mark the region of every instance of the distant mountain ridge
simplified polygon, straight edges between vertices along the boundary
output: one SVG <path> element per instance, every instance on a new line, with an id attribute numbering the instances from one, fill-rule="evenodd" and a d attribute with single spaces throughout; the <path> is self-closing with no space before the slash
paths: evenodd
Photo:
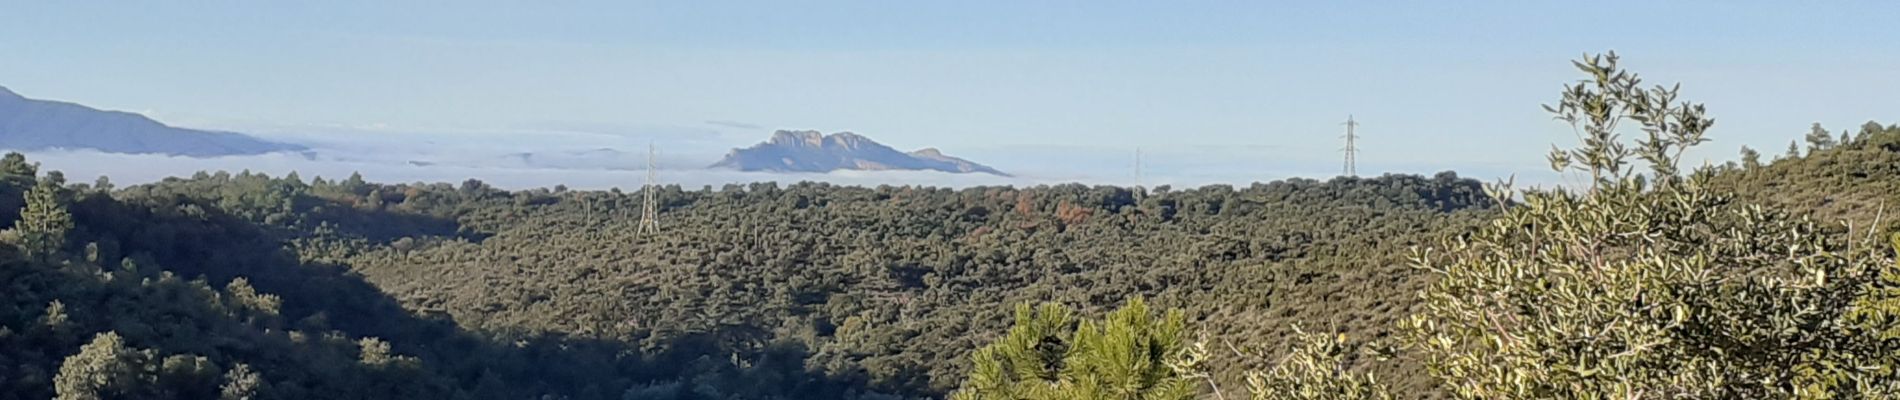
<path id="1" fill-rule="evenodd" d="M 305 150 L 303 146 L 265 140 L 238 133 L 175 128 L 135 113 L 101 110 L 73 103 L 26 98 L 4 87 L 0 87 L 0 148 L 16 150 L 89 149 L 110 153 L 159 154 L 199 157 L 260 154 L 273 152 Z"/>
<path id="2" fill-rule="evenodd" d="M 735 149 L 711 167 L 736 169 L 744 171 L 801 172 L 827 172 L 837 170 L 920 170 L 959 173 L 983 173 L 1005 176 L 1009 175 L 993 168 L 963 159 L 946 155 L 933 147 L 906 153 L 850 132 L 843 132 L 827 135 L 817 131 L 790 131 L 782 130 L 774 133 L 768 141 L 743 149 Z"/>

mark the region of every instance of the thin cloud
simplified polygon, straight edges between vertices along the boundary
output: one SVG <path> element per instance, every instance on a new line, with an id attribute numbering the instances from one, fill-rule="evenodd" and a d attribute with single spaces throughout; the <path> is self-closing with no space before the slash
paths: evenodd
<path id="1" fill-rule="evenodd" d="M 747 130 L 761 130 L 765 128 L 760 125 L 750 123 L 726 120 L 708 120 L 703 123 L 716 126 Z"/>

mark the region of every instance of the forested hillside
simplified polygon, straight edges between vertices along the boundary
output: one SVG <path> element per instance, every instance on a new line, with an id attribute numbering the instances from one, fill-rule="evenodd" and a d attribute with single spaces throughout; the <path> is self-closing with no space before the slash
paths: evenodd
<path id="1" fill-rule="evenodd" d="M 1354 341 L 1363 332 L 1332 327 L 1297 331 L 1269 367 L 1246 371 L 1244 386 L 1221 381 L 1209 360 L 1223 356 L 1185 324 L 1181 309 L 1153 312 L 1139 297 L 1100 319 L 1054 303 L 1018 307 L 1010 330 L 972 354 L 973 369 L 953 397 L 966 400 L 1185 399 L 1244 395 L 1256 400 L 1372 400 L 1442 396 L 1461 399 L 1886 399 L 1900 397 L 1900 266 L 1894 262 L 1900 236 L 1886 229 L 1885 204 L 1893 194 L 1868 177 L 1890 168 L 1896 129 L 1869 123 L 1858 138 L 1845 133 L 1840 141 L 1816 124 L 1806 157 L 1796 145 L 1773 166 L 1761 166 L 1757 155 L 1746 151 L 1743 164 L 1721 167 L 1684 165 L 1684 153 L 1710 141 L 1711 120 L 1704 105 L 1681 99 L 1681 86 L 1647 85 L 1612 52 L 1572 62 L 1585 78 L 1566 84 L 1559 101 L 1543 106 L 1555 119 L 1574 127 L 1579 140 L 1571 147 L 1555 146 L 1547 156 L 1553 171 L 1584 177 L 1578 186 L 1517 190 L 1506 184 L 1485 186 L 1489 197 L 1513 200 L 1483 223 L 1410 250 L 1407 259 L 1426 281 L 1409 316 L 1395 324 L 1395 338 Z M 1422 366 L 1424 377 L 1379 371 L 1408 361 Z M 1408 389 L 1406 383 L 1423 379 L 1433 385 Z"/>
<path id="2" fill-rule="evenodd" d="M 108 183 L 72 184 L 17 157 L 7 160 L 4 200 L 10 226 L 36 186 L 70 210 L 72 225 L 59 251 L 35 257 L 18 245 L 7 247 L 4 384 L 11 399 L 51 397 L 63 362 L 89 343 L 115 346 L 125 376 L 101 384 L 197 398 L 251 377 L 270 398 L 377 398 L 401 389 L 434 397 L 505 398 L 549 394 L 579 398 L 619 398 L 628 393 L 713 398 L 830 398 L 856 392 L 939 397 L 958 385 L 969 368 L 968 353 L 1002 333 L 1015 303 L 1056 301 L 1096 315 L 1132 296 L 1185 312 L 1195 332 L 1223 350 L 1229 344 L 1250 354 L 1277 354 L 1295 325 L 1350 333 L 1352 338 L 1381 339 L 1413 309 L 1426 277 L 1403 263 L 1405 249 L 1481 222 L 1495 206 L 1475 182 L 1450 175 L 1280 181 L 1241 188 L 1135 189 L 1079 186 L 962 189 L 753 184 L 701 189 L 661 188 L 661 232 L 638 234 L 639 193 L 545 190 L 505 192 L 480 184 L 395 184 L 218 173 L 116 190 Z M 1812 211 L 1827 218 L 1865 218 L 1892 195 L 1900 129 L 1870 127 L 1849 141 L 1764 165 L 1727 168 L 1717 179 L 1765 202 Z M 1400 387 L 1429 391 L 1435 382 L 1405 358 L 1371 367 Z M 1273 357 L 1217 357 L 1211 362 L 1227 381 Z"/>
<path id="3" fill-rule="evenodd" d="M 439 398 L 515 398 L 546 394 L 574 398 L 837 398 L 872 392 L 938 397 L 961 382 L 969 353 L 1003 328 L 1014 303 L 1063 300 L 1095 313 L 1132 295 L 1188 310 L 1211 337 L 1241 346 L 1257 345 L 1297 322 L 1373 330 L 1404 314 L 1415 274 L 1390 257 L 1435 227 L 1467 222 L 1490 206 L 1474 182 L 1453 176 L 1284 181 L 1238 189 L 1218 186 L 1186 190 L 1070 186 L 964 189 L 760 184 L 696 190 L 660 188 L 662 230 L 656 234 L 636 233 L 636 193 L 495 190 L 480 184 L 386 184 L 218 173 L 117 190 L 107 181 L 75 185 L 14 155 L 7 159 L 0 188 L 9 232 L 0 374 L 7 398 L 41 398 L 78 392 L 199 399 L 223 390 L 272 398 L 383 398 L 394 393 Z M 60 369 L 89 359 L 99 371 Z"/>
<path id="4" fill-rule="evenodd" d="M 1071 186 L 1022 189 L 854 188 L 805 183 L 782 188 L 769 184 L 696 191 L 663 190 L 660 233 L 636 234 L 636 198 L 605 193 L 495 193 L 450 211 L 484 238 L 419 237 L 341 257 L 380 287 L 415 308 L 445 311 L 463 324 L 483 331 L 572 334 L 662 348 L 685 337 L 711 335 L 727 353 L 783 344 L 803 349 L 808 366 L 831 377 L 866 382 L 876 389 L 916 395 L 940 394 L 959 383 L 970 352 L 1001 330 L 1014 303 L 1052 301 L 1081 305 L 1093 312 L 1135 295 L 1187 310 L 1212 337 L 1235 343 L 1259 343 L 1298 322 L 1369 330 L 1403 315 L 1414 273 L 1386 255 L 1399 254 L 1433 227 L 1456 225 L 1488 207 L 1476 183 L 1447 174 L 1434 179 L 1404 176 L 1324 182 L 1295 180 L 1238 189 L 1214 187 L 1180 191 Z M 406 199 L 388 198 L 392 210 L 405 210 Z"/>
<path id="5" fill-rule="evenodd" d="M 219 172 L 131 187 L 74 183 L 13 153 L 0 162 L 0 246 L 0 399 L 202 398 L 258 399 L 865 399 L 1024 396 L 1057 387 L 1103 397 L 1076 378 L 1114 375 L 1116 339 L 1166 362 L 1140 364 L 1144 383 L 1177 398 L 1248 386 L 1257 398 L 1380 398 L 1376 397 L 1549 398 L 1616 393 L 1631 398 L 1759 398 L 1791 393 L 1877 397 L 1880 386 L 1852 387 L 1863 374 L 1894 374 L 1884 355 L 1899 340 L 1882 305 L 1900 277 L 1878 273 L 1892 252 L 1862 243 L 1887 229 L 1900 178 L 1900 128 L 1870 123 L 1840 140 L 1818 127 L 1806 152 L 1694 171 L 1677 170 L 1673 154 L 1703 141 L 1700 105 L 1655 110 L 1634 80 L 1618 74 L 1611 56 L 1601 93 L 1577 88 L 1554 112 L 1599 134 L 1617 112 L 1652 125 L 1649 140 L 1620 156 L 1610 133 L 1552 161 L 1593 175 L 1590 188 L 1503 195 L 1454 174 L 1287 180 L 1241 187 L 855 187 L 810 183 L 657 188 L 658 232 L 641 232 L 641 192 L 495 189 L 480 182 L 401 184 Z M 1009 371 L 1059 364 L 1085 366 L 1048 386 Z M 1334 396 L 1270 396 L 1319 387 Z M 1637 174 L 1629 156 L 1654 160 Z M 1149 307 L 1171 311 L 1151 322 Z"/>
<path id="6" fill-rule="evenodd" d="M 1743 149 L 1742 161 L 1725 166 L 1717 181 L 1752 203 L 1795 211 L 1810 212 L 1818 219 L 1828 222 L 1858 222 L 1864 228 L 1886 209 L 1888 214 L 1900 208 L 1900 125 L 1884 125 L 1869 121 L 1852 130 L 1834 134 L 1817 123 L 1801 143 L 1791 142 L 1787 152 L 1767 160 L 1753 149 Z M 1882 232 L 1892 227 L 1895 218 L 1883 218 Z"/>
<path id="7" fill-rule="evenodd" d="M 0 190 L 24 211 L 8 214 L 7 246 L 0 247 L 0 276 L 7 285 L 0 316 L 0 399 L 182 398 L 297 398 L 326 399 L 441 398 L 514 399 L 545 395 L 573 398 L 618 398 L 627 393 L 666 392 L 670 386 L 648 387 L 649 383 L 674 381 L 683 362 L 705 358 L 703 353 L 629 352 L 627 344 L 560 335 L 498 337 L 461 328 L 440 313 L 404 308 L 344 265 L 301 256 L 287 243 L 366 245 L 376 236 L 352 236 L 357 242 L 324 241 L 354 227 L 377 226 L 392 232 L 455 232 L 454 222 L 361 211 L 307 194 L 310 187 L 248 174 L 208 176 L 196 183 L 220 182 L 212 195 L 184 196 L 172 191 L 195 189 L 183 181 L 111 192 L 108 183 L 65 185 L 58 173 L 42 173 L 15 153 L 0 163 Z M 716 387 L 817 398 L 855 398 L 857 392 L 848 385 L 807 378 L 799 366 L 761 356 L 743 368 L 713 362 L 692 372 Z M 289 221 L 280 213 L 259 213 L 254 206 L 300 211 Z"/>

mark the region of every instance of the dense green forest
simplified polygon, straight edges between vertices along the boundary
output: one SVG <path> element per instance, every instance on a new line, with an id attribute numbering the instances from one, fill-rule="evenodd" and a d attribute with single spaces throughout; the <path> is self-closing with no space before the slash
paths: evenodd
<path id="1" fill-rule="evenodd" d="M 521 394 L 621 393 L 653 387 L 725 392 L 762 384 L 737 398 L 810 389 L 820 399 L 853 390 L 923 396 L 943 394 L 960 383 L 970 353 L 1006 326 L 1014 303 L 1058 300 L 1098 312 L 1131 296 L 1151 297 L 1159 305 L 1188 308 L 1211 337 L 1247 346 L 1300 322 L 1375 330 L 1403 316 L 1409 300 L 1393 294 L 1417 289 L 1399 255 L 1433 228 L 1472 222 L 1490 207 L 1476 182 L 1454 176 L 1285 181 L 1239 189 L 1218 186 L 1186 190 L 1070 186 L 963 189 L 760 184 L 690 191 L 664 187 L 661 234 L 637 235 L 638 196 L 608 192 L 498 191 L 479 184 L 387 185 L 239 173 L 205 175 L 107 192 L 92 186 L 67 188 L 76 228 L 66 263 L 118 264 L 119 253 L 160 266 L 142 270 L 178 274 L 179 285 L 220 288 L 241 277 L 257 291 L 280 297 L 281 309 L 254 333 L 383 340 L 424 367 L 467 369 L 437 372 L 443 388 L 471 389 L 485 378 L 522 381 Z M 31 316 L 59 296 L 18 300 Z M 461 349 L 499 344 L 492 354 L 471 360 Z M 691 366 L 690 370 L 646 372 L 647 364 Z M 82 249 L 110 248 L 102 262 Z M 88 312 L 67 299 L 69 314 Z M 47 273 L 77 269 L 43 264 Z M 128 233 L 95 238 L 92 230 Z M 553 351 L 577 346 L 598 347 L 578 352 Z"/>
<path id="2" fill-rule="evenodd" d="M 1900 189 L 1900 127 L 1870 123 L 1839 138 L 1817 125 L 1803 149 L 1766 161 L 1746 150 L 1742 162 L 1690 171 L 1673 169 L 1675 156 L 1704 140 L 1701 111 L 1622 79 L 1613 57 L 1594 86 L 1570 91 L 1551 112 L 1600 136 L 1552 162 L 1593 177 L 1590 189 L 1505 192 L 1452 173 L 1286 180 L 1240 187 L 858 187 L 811 183 L 658 188 L 660 230 L 640 232 L 641 192 L 549 190 L 503 191 L 478 182 L 400 184 L 218 172 L 117 189 L 107 179 L 76 184 L 13 153 L 0 164 L 0 276 L 0 399 L 220 398 L 233 399 L 859 399 L 958 398 L 1134 398 L 1130 393 L 1092 390 L 1136 375 L 1162 399 L 1210 395 L 1267 398 L 1746 398 L 1879 396 L 1871 375 L 1891 376 L 1896 364 L 1838 358 L 1895 350 L 1879 307 L 1892 252 L 1863 243 L 1894 226 L 1884 208 Z M 1604 119 L 1627 118 L 1657 127 L 1626 149 Z M 1489 337 L 1505 317 L 1551 321 L 1543 328 Z M 1127 371 L 1117 347 L 1148 349 L 1157 360 Z M 1716 259 L 1736 278 L 1708 280 L 1709 263 L 1673 261 Z M 1621 274 L 1602 275 L 1603 259 L 1630 260 Z M 1604 369 L 1543 371 L 1562 362 Z M 1724 299 L 1783 298 L 1760 305 Z M 1577 336 L 1592 325 L 1616 331 Z"/>

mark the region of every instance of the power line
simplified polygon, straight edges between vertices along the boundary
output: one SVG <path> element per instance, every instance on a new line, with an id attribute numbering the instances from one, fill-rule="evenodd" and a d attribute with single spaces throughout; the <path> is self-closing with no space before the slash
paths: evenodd
<path id="1" fill-rule="evenodd" d="M 1344 124 L 1346 127 L 1346 132 L 1343 137 L 1345 140 L 1345 146 L 1342 151 L 1344 154 L 1344 176 L 1356 176 L 1356 154 L 1358 150 L 1356 146 L 1356 127 L 1359 125 L 1350 114 L 1348 119 Z"/>

